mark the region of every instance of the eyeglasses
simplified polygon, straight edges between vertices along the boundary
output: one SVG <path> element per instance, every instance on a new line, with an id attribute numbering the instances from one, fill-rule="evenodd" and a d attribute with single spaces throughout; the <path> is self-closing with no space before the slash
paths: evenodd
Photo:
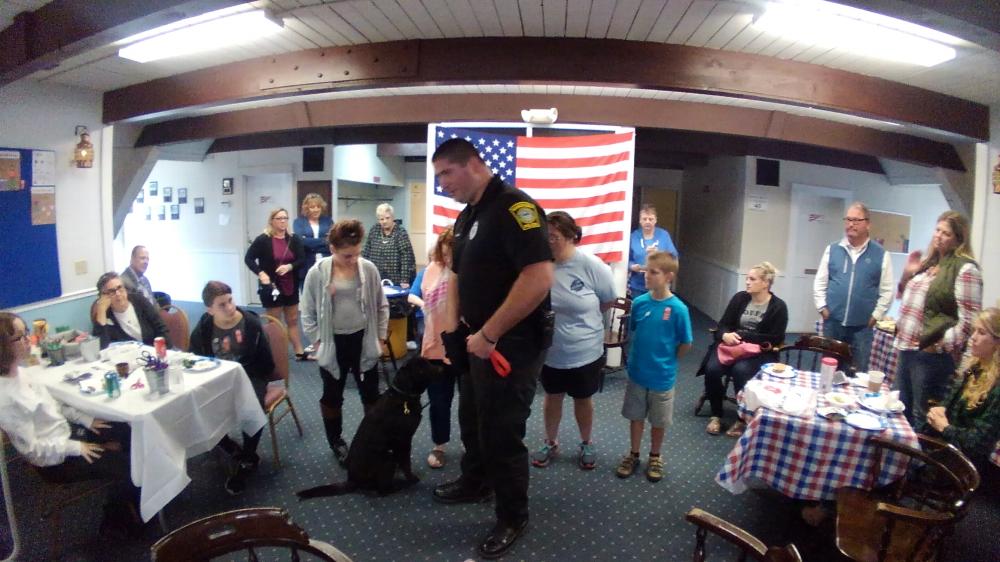
<path id="1" fill-rule="evenodd" d="M 855 224 L 867 221 L 870 219 L 864 218 L 843 217 L 845 218 L 842 219 L 846 222 L 850 223 Z"/>
<path id="2" fill-rule="evenodd" d="M 125 291 L 126 289 L 124 285 L 120 285 L 114 288 L 110 288 L 103 291 L 100 293 L 106 296 L 110 296 L 115 294 L 120 291 Z"/>
<path id="3" fill-rule="evenodd" d="M 28 340 L 28 336 L 25 332 L 25 334 L 21 334 L 16 336 L 14 336 L 10 339 L 11 343 L 16 343 L 22 341 L 26 341 Z"/>
<path id="4" fill-rule="evenodd" d="M 286 216 L 280 217 L 275 216 L 273 220 L 277 220 L 282 221 L 282 220 L 286 221 L 290 218 Z"/>

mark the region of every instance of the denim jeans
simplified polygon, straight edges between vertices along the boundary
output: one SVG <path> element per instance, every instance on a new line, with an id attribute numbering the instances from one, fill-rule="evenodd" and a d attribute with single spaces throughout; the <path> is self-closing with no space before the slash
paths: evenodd
<path id="1" fill-rule="evenodd" d="M 868 370 L 868 366 L 874 333 L 873 329 L 866 325 L 856 326 L 844 326 L 833 320 L 823 322 L 823 335 L 849 344 L 852 355 L 852 362 L 857 371 L 863 372 Z"/>
<path id="2" fill-rule="evenodd" d="M 956 367 L 953 357 L 946 353 L 929 353 L 917 350 L 900 351 L 898 372 L 894 387 L 900 391 L 900 399 L 905 405 L 905 415 L 912 427 L 917 420 L 923 422 L 926 416 L 928 400 L 943 401 Z"/>

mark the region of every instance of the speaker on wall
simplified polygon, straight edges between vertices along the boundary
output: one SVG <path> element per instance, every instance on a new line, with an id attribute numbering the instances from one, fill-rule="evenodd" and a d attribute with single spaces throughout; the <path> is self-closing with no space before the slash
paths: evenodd
<path id="1" fill-rule="evenodd" d="M 780 161 L 760 158 L 756 159 L 756 185 L 779 186 L 780 184 L 779 178 L 780 174 Z"/>
<path id="2" fill-rule="evenodd" d="M 323 172 L 325 168 L 324 156 L 325 152 L 325 147 L 303 147 L 302 152 L 302 168 L 303 172 Z"/>

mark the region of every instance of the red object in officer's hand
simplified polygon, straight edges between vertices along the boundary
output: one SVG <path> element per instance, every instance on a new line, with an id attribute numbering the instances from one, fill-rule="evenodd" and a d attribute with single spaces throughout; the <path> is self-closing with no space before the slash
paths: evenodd
<path id="1" fill-rule="evenodd" d="M 500 352 L 494 349 L 491 353 L 489 359 L 494 369 L 500 377 L 505 378 L 510 374 L 511 370 L 510 364 Z"/>

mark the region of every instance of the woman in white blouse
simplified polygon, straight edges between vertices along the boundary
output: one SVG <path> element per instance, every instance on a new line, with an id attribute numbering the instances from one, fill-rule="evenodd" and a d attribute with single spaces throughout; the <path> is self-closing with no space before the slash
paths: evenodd
<path id="1" fill-rule="evenodd" d="M 128 426 L 124 424 L 112 424 L 92 417 L 54 400 L 43 384 L 33 382 L 21 372 L 19 366 L 29 353 L 27 329 L 23 319 L 13 314 L 0 312 L 0 426 L 16 449 L 38 472 L 46 481 L 63 483 L 97 479 L 113 479 L 116 484 L 104 509 L 103 531 L 125 534 L 135 534 L 141 531 L 141 521 L 138 515 L 139 490 L 131 482 L 127 448 Z"/>

